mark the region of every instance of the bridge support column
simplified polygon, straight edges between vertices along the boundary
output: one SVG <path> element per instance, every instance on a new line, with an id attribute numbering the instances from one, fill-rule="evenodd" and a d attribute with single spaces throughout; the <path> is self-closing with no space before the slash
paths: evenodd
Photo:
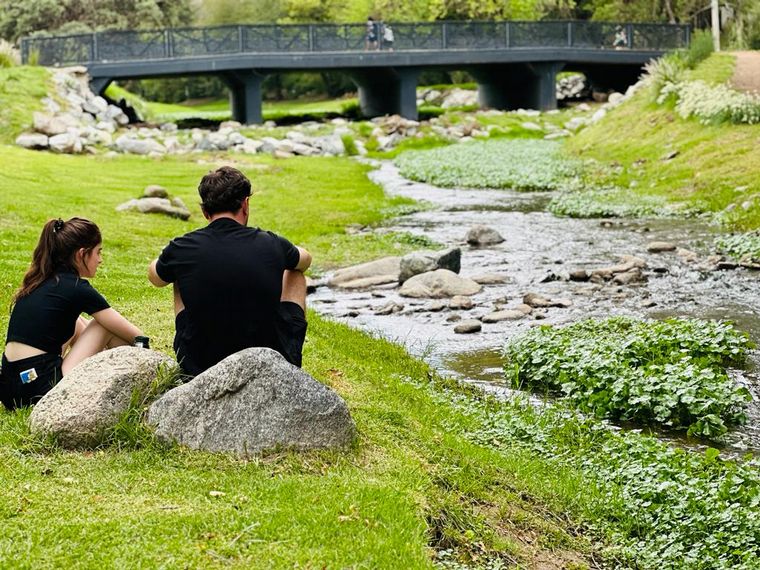
<path id="1" fill-rule="evenodd" d="M 479 67 L 470 70 L 478 82 L 478 95 L 481 106 L 491 108 L 506 110 L 512 110 L 520 108 L 527 108 L 545 111 L 557 108 L 556 91 L 556 74 L 566 65 L 561 62 L 543 62 L 541 63 L 517 64 Z"/>
<path id="2" fill-rule="evenodd" d="M 352 79 L 358 87 L 360 105 L 363 116 L 372 117 L 390 114 L 398 114 L 408 119 L 416 120 L 418 117 L 416 91 L 419 70 L 414 68 L 375 68 L 371 69 L 352 70 L 349 72 Z"/>
<path id="3" fill-rule="evenodd" d="M 262 107 L 262 91 L 261 86 L 264 78 L 262 74 L 252 70 L 228 71 L 222 77 L 230 91 L 230 104 L 233 119 L 244 124 L 259 124 L 263 122 Z"/>
<path id="4" fill-rule="evenodd" d="M 103 95 L 103 94 L 112 81 L 112 79 L 108 77 L 97 77 L 90 80 L 90 87 L 93 93 L 97 95 Z"/>

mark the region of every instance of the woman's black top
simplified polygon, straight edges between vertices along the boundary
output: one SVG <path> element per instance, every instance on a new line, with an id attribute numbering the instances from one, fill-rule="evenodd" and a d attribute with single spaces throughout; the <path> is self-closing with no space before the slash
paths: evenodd
<path id="1" fill-rule="evenodd" d="M 29 294 L 18 300 L 14 306 L 10 318 L 6 343 L 19 342 L 50 353 L 60 354 L 63 344 L 73 336 L 77 319 L 84 312 L 91 315 L 109 307 L 108 301 L 85 279 L 81 278 L 74 272 L 60 272 L 44 282 Z"/>

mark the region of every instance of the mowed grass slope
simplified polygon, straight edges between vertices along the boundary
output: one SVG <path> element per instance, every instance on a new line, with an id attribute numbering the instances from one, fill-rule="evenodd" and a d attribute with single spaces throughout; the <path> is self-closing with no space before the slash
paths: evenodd
<path id="1" fill-rule="evenodd" d="M 760 228 L 760 201 L 755 201 L 745 209 L 742 205 L 760 191 L 760 125 L 702 125 L 698 121 L 681 119 L 672 108 L 655 105 L 648 90 L 642 90 L 634 98 L 613 110 L 601 121 L 566 141 L 566 148 L 572 155 L 595 160 L 589 167 L 589 177 L 597 182 L 608 182 L 625 189 L 629 202 L 636 203 L 646 196 L 663 197 L 673 203 L 680 203 L 700 211 L 719 212 L 733 204 L 734 209 L 725 219 L 731 229 L 750 230 Z M 726 81 L 733 72 L 734 57 L 728 54 L 715 54 L 690 73 L 690 78 L 716 83 Z"/>
<path id="2" fill-rule="evenodd" d="M 150 440 L 120 448 L 118 444 L 93 451 L 69 452 L 38 442 L 28 434 L 28 411 L 0 412 L 0 567 L 19 568 L 187 567 L 192 568 L 311 567 L 430 568 L 435 547 L 462 561 L 497 560 L 532 565 L 539 560 L 582 562 L 588 543 L 572 536 L 574 528 L 561 514 L 577 501 L 579 480 L 556 472 L 537 481 L 531 475 L 546 467 L 525 454 L 490 451 L 464 438 L 474 418 L 432 398 L 425 386 L 432 372 L 399 347 L 311 315 L 303 367 L 346 399 L 360 433 L 354 448 L 334 453 L 272 453 L 250 461 L 162 446 Z M 222 155 L 156 160 L 134 157 L 63 156 L 0 145 L 0 306 L 0 328 L 6 330 L 10 300 L 29 262 L 43 222 L 50 217 L 84 216 L 97 221 L 104 233 L 104 262 L 93 283 L 111 303 L 144 329 L 157 349 L 170 354 L 173 325 L 170 291 L 151 288 L 144 274 L 148 263 L 172 237 L 204 225 L 196 205 L 195 187 L 203 173 L 231 159 Z M 377 224 L 388 210 L 409 204 L 387 198 L 365 178 L 366 167 L 345 159 L 235 159 L 234 164 L 253 178 L 252 223 L 279 232 L 312 250 L 319 267 L 358 261 L 411 248 L 393 237 L 347 237 L 342 229 L 347 223 Z M 190 221 L 114 211 L 116 205 L 139 194 L 147 184 L 161 184 L 195 210 Z"/>

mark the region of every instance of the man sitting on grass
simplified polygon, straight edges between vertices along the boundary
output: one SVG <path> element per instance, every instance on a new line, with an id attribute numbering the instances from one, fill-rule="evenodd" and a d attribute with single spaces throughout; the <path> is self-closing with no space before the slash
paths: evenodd
<path id="1" fill-rule="evenodd" d="M 306 281 L 303 273 L 311 264 L 311 256 L 306 250 L 271 232 L 248 227 L 251 183 L 241 172 L 231 167 L 223 167 L 204 176 L 199 187 L 203 214 L 209 222 L 208 226 L 172 240 L 149 266 L 148 275 L 150 282 L 159 288 L 173 283 L 176 333 L 173 346 L 183 372 L 195 376 L 232 354 L 248 347 L 268 347 L 278 351 L 292 364 L 301 367 L 301 354 L 307 326 L 305 315 Z"/>

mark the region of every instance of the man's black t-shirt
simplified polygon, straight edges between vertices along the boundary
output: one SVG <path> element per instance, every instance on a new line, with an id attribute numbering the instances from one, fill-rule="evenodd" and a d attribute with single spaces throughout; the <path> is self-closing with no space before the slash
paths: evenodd
<path id="1" fill-rule="evenodd" d="M 275 331 L 274 322 L 280 303 L 284 270 L 296 268 L 300 258 L 299 250 L 287 240 L 271 232 L 244 226 L 229 218 L 218 218 L 206 227 L 172 240 L 162 252 L 156 265 L 156 272 L 161 279 L 177 286 L 185 308 L 177 315 L 174 347 L 181 365 L 186 372 L 195 375 L 234 353 L 249 347 L 267 347 L 281 351 Z"/>
<path id="2" fill-rule="evenodd" d="M 105 309 L 109 308 L 109 304 L 101 294 L 91 286 L 89 282 L 73 272 L 60 272 L 45 281 L 30 293 L 16 302 L 11 313 L 6 342 L 19 342 L 39 349 L 49 353 L 60 354 L 63 344 L 71 338 L 75 331 L 76 319 L 84 312 L 91 315 Z"/>

